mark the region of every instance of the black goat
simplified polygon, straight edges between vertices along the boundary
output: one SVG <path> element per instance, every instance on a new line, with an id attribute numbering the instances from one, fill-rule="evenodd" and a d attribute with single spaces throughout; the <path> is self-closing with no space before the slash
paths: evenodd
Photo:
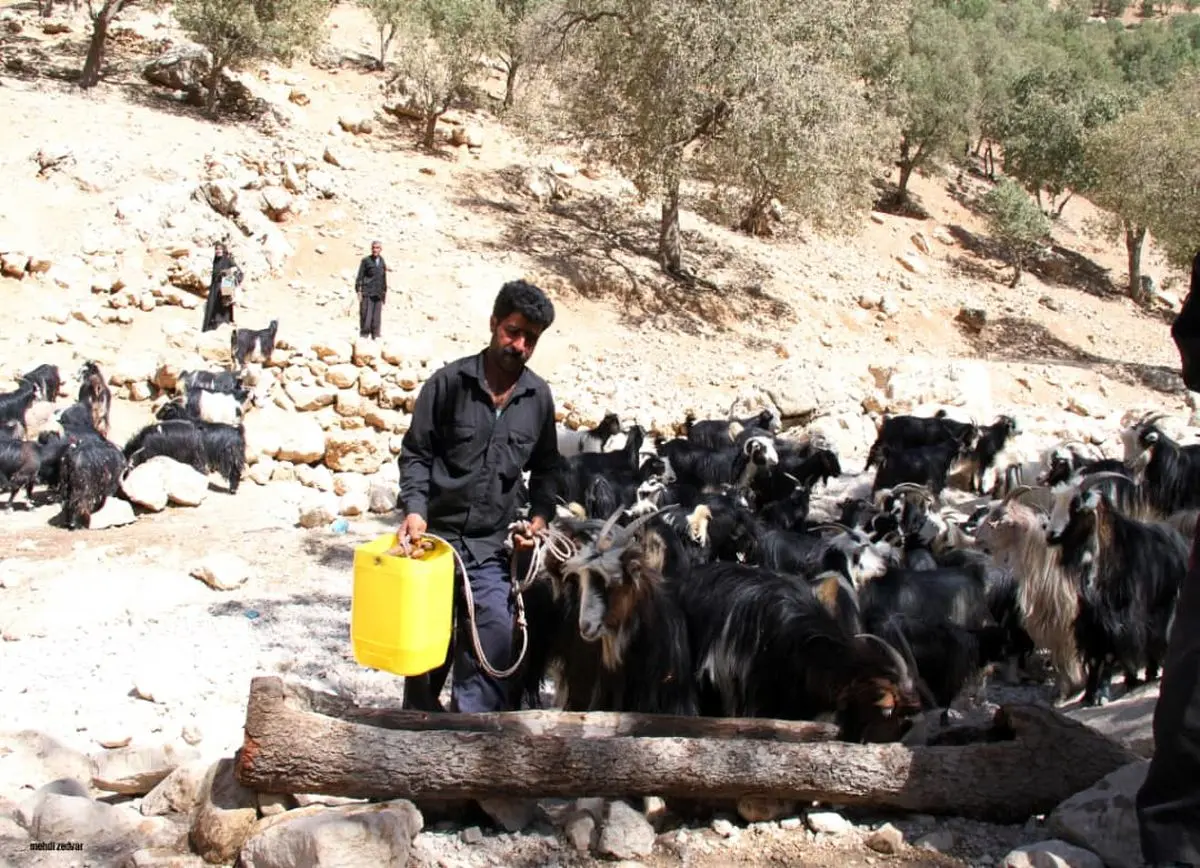
<path id="1" fill-rule="evenodd" d="M 739 445 L 739 439 L 747 429 L 773 434 L 780 429 L 780 421 L 774 412 L 768 409 L 764 409 L 757 414 L 743 419 L 733 419 L 723 420 L 709 419 L 697 421 L 690 412 L 685 419 L 685 439 L 693 444 L 708 450 L 720 450 L 733 445 Z"/>
<path id="2" fill-rule="evenodd" d="M 203 439 L 200 432 L 190 420 L 173 419 L 146 426 L 136 433 L 126 444 L 123 451 L 131 469 L 154 457 L 165 456 L 191 467 L 201 473 L 208 473 L 208 458 Z"/>
<path id="3" fill-rule="evenodd" d="M 1080 575 L 1080 605 L 1075 627 L 1076 643 L 1089 673 L 1083 701 L 1086 706 L 1107 701 L 1113 661 L 1122 665 L 1127 686 L 1138 684 L 1137 671 L 1145 666 L 1147 680 L 1156 679 L 1164 656 L 1177 597 L 1187 570 L 1190 547 L 1177 530 L 1163 523 L 1136 521 L 1115 508 L 1108 494 L 1095 488 L 1086 479 L 1070 501 L 1068 521 L 1062 529 L 1051 527 L 1046 541 L 1060 548 L 1063 567 Z"/>
<path id="4" fill-rule="evenodd" d="M 974 448 L 971 452 L 967 463 L 970 471 L 970 491 L 984 493 L 984 477 L 994 466 L 997 458 L 1012 437 L 1018 433 L 1018 425 L 1011 416 L 1001 415 L 993 424 L 979 428 Z"/>
<path id="5" fill-rule="evenodd" d="M 103 507 L 108 497 L 116 495 L 127 464 L 119 447 L 105 439 L 86 438 L 71 440 L 63 452 L 59 474 L 59 486 L 66 528 L 73 529 L 89 523 L 92 514 Z"/>
<path id="6" fill-rule="evenodd" d="M 933 417 L 924 417 L 905 415 L 883 418 L 876 439 L 870 448 L 864 469 L 875 466 L 882 457 L 881 449 L 885 446 L 891 447 L 892 451 L 931 446 L 947 441 L 953 441 L 962 445 L 964 449 L 973 449 L 979 431 L 973 423 L 963 423 L 948 417 L 944 410 L 938 410 Z"/>
<path id="7" fill-rule="evenodd" d="M 59 394 L 62 383 L 60 371 L 57 366 L 49 364 L 42 364 L 21 376 L 20 380 L 38 385 L 40 389 L 40 400 L 54 401 Z"/>
<path id="8" fill-rule="evenodd" d="M 756 477 L 776 466 L 779 459 L 771 438 L 752 437 L 742 445 L 712 450 L 681 438 L 657 444 L 659 454 L 665 458 L 677 481 L 703 487 L 729 484 L 748 489 Z"/>
<path id="9" fill-rule="evenodd" d="M 701 714 L 708 716 L 764 717 L 799 720 L 833 716 L 844 740 L 855 742 L 895 742 L 905 734 L 920 706 L 908 664 L 896 650 L 876 636 L 850 634 L 803 580 L 748 565 L 721 563 L 698 567 L 680 584 L 679 593 L 692 638 Z"/>
<path id="10" fill-rule="evenodd" d="M 967 445 L 960 440 L 948 439 L 932 445 L 909 448 L 894 447 L 888 443 L 882 444 L 878 451 L 880 464 L 873 482 L 873 491 L 894 487 L 903 483 L 913 483 L 927 487 L 934 495 L 939 495 L 946 486 L 948 477 L 954 464 L 967 450 Z"/>
<path id="11" fill-rule="evenodd" d="M 0 491 L 7 491 L 10 495 L 8 503 L 11 508 L 19 491 L 24 488 L 28 499 L 32 499 L 33 489 L 43 474 L 41 468 L 44 448 L 36 441 L 0 439 L 0 486 Z"/>
<path id="12" fill-rule="evenodd" d="M 26 425 L 26 414 L 34 402 L 41 398 L 41 388 L 37 383 L 21 380 L 14 392 L 0 393 L 0 422 L 15 422 L 20 424 L 22 431 Z"/>
<path id="13" fill-rule="evenodd" d="M 236 367 L 241 368 L 245 366 L 247 358 L 255 358 L 265 364 L 269 362 L 274 349 L 278 323 L 278 319 L 272 319 L 266 329 L 254 330 L 235 327 L 231 333 L 231 357 Z"/>
<path id="14" fill-rule="evenodd" d="M 1143 474 L 1142 488 L 1144 499 L 1157 516 L 1164 518 L 1180 511 L 1200 507 L 1200 444 L 1181 445 L 1170 439 L 1155 423 L 1160 416 L 1153 416 L 1138 423 L 1135 432 L 1137 446 L 1149 455 Z"/>

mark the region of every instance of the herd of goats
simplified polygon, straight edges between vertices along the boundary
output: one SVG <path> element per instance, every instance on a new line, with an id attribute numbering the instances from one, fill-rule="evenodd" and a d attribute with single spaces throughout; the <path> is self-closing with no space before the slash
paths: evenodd
<path id="1" fill-rule="evenodd" d="M 1120 668 L 1127 686 L 1158 678 L 1200 508 L 1200 444 L 1177 444 L 1149 413 L 1122 430 L 1123 458 L 1105 458 L 1076 443 L 1061 443 L 1035 462 L 1006 462 L 1017 424 L 1007 415 L 986 427 L 937 415 L 885 417 L 861 475 L 844 474 L 837 455 L 820 436 L 783 436 L 777 416 L 768 410 L 748 419 L 686 419 L 683 437 L 655 438 L 609 414 L 594 430 L 559 431 L 558 514 L 538 547 L 517 556 L 527 639 L 511 702 L 539 706 L 544 679 L 557 683 L 556 705 L 571 709 L 833 721 L 849 741 L 901 741 L 919 717 L 978 689 L 991 665 L 1034 676 L 1043 650 L 1053 666 L 1060 700 L 1083 690 L 1083 705 L 1108 702 L 1114 669 Z M 0 491 L 60 500 L 65 527 L 85 527 L 132 468 L 164 455 L 204 473 L 217 472 L 235 494 L 247 462 L 242 412 L 262 397 L 245 386 L 244 371 L 184 371 L 174 396 L 122 447 L 109 439 L 110 392 L 99 366 L 89 361 L 79 369 L 77 398 L 28 439 L 26 417 L 36 401 L 54 401 L 64 389 L 58 368 L 44 364 L 21 376 L 17 390 L 0 395 Z"/>
<path id="2" fill-rule="evenodd" d="M 184 371 L 179 377 L 176 397 L 163 403 L 156 411 L 156 421 L 142 428 L 122 447 L 109 439 L 112 394 L 97 363 L 88 360 L 77 373 L 79 384 L 76 401 L 53 414 L 52 423 L 42 427 L 35 439 L 27 439 L 27 416 L 36 402 L 55 402 L 64 386 L 58 366 L 43 364 L 19 377 L 17 390 L 0 394 L 0 493 L 8 492 L 10 508 L 23 488 L 28 501 L 34 503 L 36 487 L 45 489 L 37 494 L 48 501 L 62 502 L 61 523 L 70 530 L 88 526 L 92 514 L 102 508 L 108 498 L 119 494 L 124 477 L 134 468 L 156 456 L 166 456 L 206 475 L 214 471 L 224 479 L 230 494 L 236 494 L 246 463 L 245 431 L 241 421 L 246 407 L 260 402 L 261 394 L 246 387 L 241 372 Z"/>
<path id="3" fill-rule="evenodd" d="M 956 696 L 975 697 L 991 665 L 1040 681 L 1050 660 L 1061 700 L 1082 691 L 1085 706 L 1107 703 L 1115 666 L 1129 686 L 1158 678 L 1200 508 L 1200 445 L 1180 445 L 1163 433 L 1160 415 L 1148 414 L 1123 429 L 1124 459 L 1105 459 L 1078 442 L 1061 443 L 1035 462 L 1005 461 L 1017 424 L 1008 416 L 984 427 L 938 415 L 886 417 L 866 463 L 876 473 L 844 476 L 837 456 L 819 435 L 792 439 L 769 410 L 749 419 L 687 421 L 684 437 L 650 439 L 638 425 L 624 431 L 612 413 L 593 431 L 560 432 L 559 511 L 539 547 L 520 554 L 515 574 L 530 576 L 524 587 L 528 647 L 510 701 L 539 706 L 544 678 L 556 684 L 555 705 L 570 709 L 834 721 L 849 742 L 915 739 L 923 713 L 941 709 L 943 723 Z"/>

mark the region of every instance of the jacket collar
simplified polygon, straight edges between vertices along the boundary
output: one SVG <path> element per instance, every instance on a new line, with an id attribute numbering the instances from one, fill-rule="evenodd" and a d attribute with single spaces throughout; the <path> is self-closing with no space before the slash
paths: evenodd
<path id="1" fill-rule="evenodd" d="M 485 349 L 468 359 L 462 371 L 475 379 L 486 394 L 490 394 L 484 371 L 484 365 Z M 533 374 L 526 365 L 519 376 L 509 400 L 511 402 L 521 395 L 533 393 L 536 389 L 536 382 Z"/>

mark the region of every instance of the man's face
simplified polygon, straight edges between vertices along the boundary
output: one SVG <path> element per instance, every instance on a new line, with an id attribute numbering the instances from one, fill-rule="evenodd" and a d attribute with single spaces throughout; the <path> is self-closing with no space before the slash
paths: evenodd
<path id="1" fill-rule="evenodd" d="M 218 244 L 214 248 L 215 255 L 219 257 L 225 255 L 225 249 L 223 245 Z"/>
<path id="2" fill-rule="evenodd" d="M 373 256 L 379 256 L 381 253 L 381 245 L 377 243 L 373 243 L 371 247 L 371 252 Z"/>
<path id="3" fill-rule="evenodd" d="M 535 349 L 544 328 L 530 323 L 522 314 L 514 312 L 501 320 L 492 317 L 490 323 L 492 330 L 492 341 L 491 346 L 502 369 L 510 373 L 519 372 L 527 364 Z"/>

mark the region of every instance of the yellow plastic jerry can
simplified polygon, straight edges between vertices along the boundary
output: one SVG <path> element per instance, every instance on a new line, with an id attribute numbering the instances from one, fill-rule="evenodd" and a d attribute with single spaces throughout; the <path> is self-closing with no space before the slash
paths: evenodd
<path id="1" fill-rule="evenodd" d="M 358 664 L 404 676 L 423 674 L 435 668 L 445 660 L 451 637 L 455 560 L 453 551 L 444 540 L 426 535 L 411 557 L 400 554 L 396 533 L 387 533 L 355 549 L 351 617 L 351 637 L 353 654 Z"/>

